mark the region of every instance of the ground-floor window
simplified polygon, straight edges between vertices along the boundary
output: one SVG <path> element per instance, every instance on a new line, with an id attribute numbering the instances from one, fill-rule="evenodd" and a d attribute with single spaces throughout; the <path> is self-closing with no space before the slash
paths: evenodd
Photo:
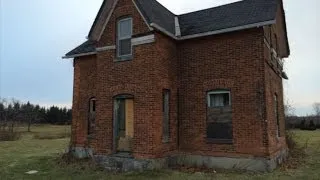
<path id="1" fill-rule="evenodd" d="M 231 99 L 231 95 L 230 90 L 215 90 L 207 93 L 207 105 L 208 103 L 207 110 L 207 139 L 214 142 L 228 143 L 232 143 L 233 136 L 232 123 L 232 116 Z"/>
<path id="2" fill-rule="evenodd" d="M 278 97 L 276 93 L 274 96 L 274 110 L 276 122 L 277 131 L 276 134 L 277 132 L 277 137 L 280 137 L 281 136 L 280 131 L 280 123 L 279 112 L 279 108 Z"/>
<path id="3" fill-rule="evenodd" d="M 163 114 L 163 142 L 167 142 L 169 141 L 170 133 L 170 122 L 169 118 L 170 106 L 170 90 L 165 89 L 164 91 L 163 89 L 163 106 L 162 110 Z"/>
<path id="4" fill-rule="evenodd" d="M 95 98 L 91 98 L 89 102 L 89 110 L 88 125 L 88 135 L 90 135 L 94 133 L 95 126 L 96 112 L 96 100 Z"/>

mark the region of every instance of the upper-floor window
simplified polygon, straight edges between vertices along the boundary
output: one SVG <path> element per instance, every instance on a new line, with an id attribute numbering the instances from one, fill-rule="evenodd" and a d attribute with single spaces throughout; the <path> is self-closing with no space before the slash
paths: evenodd
<path id="1" fill-rule="evenodd" d="M 126 18 L 118 21 L 117 30 L 117 55 L 120 60 L 126 60 L 132 56 L 132 46 L 131 42 L 132 34 L 132 18 Z"/>

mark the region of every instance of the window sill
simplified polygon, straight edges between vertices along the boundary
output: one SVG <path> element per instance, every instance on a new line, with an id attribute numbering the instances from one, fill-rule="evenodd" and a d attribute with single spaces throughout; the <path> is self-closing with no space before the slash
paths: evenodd
<path id="1" fill-rule="evenodd" d="M 277 142 L 281 142 L 279 141 L 284 137 L 282 136 L 277 136 L 277 138 L 276 136 Z"/>
<path id="2" fill-rule="evenodd" d="M 114 59 L 114 62 L 124 62 L 133 60 L 133 56 L 131 54 L 130 56 L 116 57 L 118 58 Z"/>
<path id="3" fill-rule="evenodd" d="M 95 137 L 92 133 L 91 135 L 88 135 L 87 138 L 89 140 L 95 139 Z"/>
<path id="4" fill-rule="evenodd" d="M 163 144 L 167 144 L 171 143 L 169 139 L 163 139 L 162 142 Z"/>
<path id="5" fill-rule="evenodd" d="M 231 139 L 211 139 L 210 138 L 206 139 L 207 144 L 208 143 L 217 144 L 233 144 L 233 140 Z"/>

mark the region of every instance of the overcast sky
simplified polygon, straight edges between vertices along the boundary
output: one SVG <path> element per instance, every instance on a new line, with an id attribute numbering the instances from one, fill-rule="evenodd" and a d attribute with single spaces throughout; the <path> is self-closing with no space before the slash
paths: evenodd
<path id="1" fill-rule="evenodd" d="M 0 97 L 15 98 L 24 101 L 29 101 L 47 106 L 55 104 L 61 106 L 71 106 L 72 101 L 73 69 L 71 60 L 62 60 L 61 58 L 64 54 L 84 41 L 103 0 L 0 0 Z M 320 57 L 319 53 L 320 31 L 320 0 L 284 0 L 287 21 L 289 41 L 291 49 L 291 56 L 286 61 L 286 70 L 290 80 L 284 82 L 286 95 L 295 108 L 298 115 L 312 114 L 312 104 L 320 101 Z M 158 0 L 170 10 L 177 14 L 198 10 L 236 1 L 234 0 Z"/>

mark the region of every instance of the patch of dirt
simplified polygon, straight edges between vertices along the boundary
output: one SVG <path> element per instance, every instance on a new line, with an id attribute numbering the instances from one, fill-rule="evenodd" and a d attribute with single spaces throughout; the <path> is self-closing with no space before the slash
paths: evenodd
<path id="1" fill-rule="evenodd" d="M 190 173 L 208 173 L 215 174 L 218 172 L 214 169 L 212 169 L 204 167 L 194 167 L 180 166 L 177 166 L 173 167 L 173 170 L 176 170 L 181 172 Z"/>
<path id="2" fill-rule="evenodd" d="M 282 171 L 286 171 L 290 169 L 297 169 L 302 166 L 302 165 L 306 163 L 307 154 L 306 153 L 306 149 L 304 148 L 296 148 L 292 150 L 291 149 L 287 160 L 287 161 L 282 164 L 280 168 Z"/>

